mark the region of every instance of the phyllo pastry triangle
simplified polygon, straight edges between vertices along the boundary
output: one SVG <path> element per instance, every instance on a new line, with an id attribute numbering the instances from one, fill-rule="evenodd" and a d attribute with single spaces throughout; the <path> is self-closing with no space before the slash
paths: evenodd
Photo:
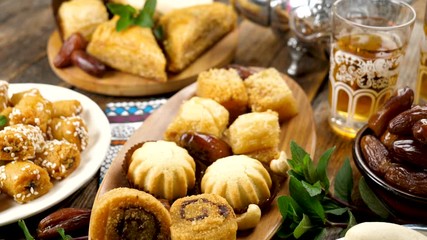
<path id="1" fill-rule="evenodd" d="M 210 4 L 200 5 L 174 10 L 162 16 L 160 20 L 160 25 L 162 26 L 165 37 L 163 42 L 165 51 L 168 58 L 168 70 L 172 72 L 178 72 L 182 70 L 190 64 L 206 50 L 234 28 L 236 25 L 237 16 L 232 7 L 218 2 Z"/>
<path id="2" fill-rule="evenodd" d="M 132 26 L 119 32 L 116 31 L 116 24 L 119 18 L 117 15 L 109 21 L 102 24 L 96 29 L 88 46 L 87 51 L 92 55 L 111 67 L 121 71 L 134 74 L 146 78 L 163 82 L 167 81 L 166 70 L 165 72 L 166 63 L 166 59 L 155 38 L 150 28 L 145 28 L 138 26 Z"/>

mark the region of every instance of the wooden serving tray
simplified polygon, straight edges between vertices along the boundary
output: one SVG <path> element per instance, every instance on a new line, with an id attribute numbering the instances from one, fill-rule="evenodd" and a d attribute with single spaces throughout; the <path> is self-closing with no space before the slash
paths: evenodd
<path id="1" fill-rule="evenodd" d="M 122 165 L 125 154 L 131 147 L 138 143 L 149 140 L 158 140 L 163 139 L 163 134 L 170 123 L 176 115 L 181 104 L 195 95 L 197 84 L 196 82 L 180 91 L 168 100 L 168 102 L 148 117 L 142 125 L 128 140 L 114 159 L 101 184 L 94 203 L 104 193 L 114 188 L 121 187 L 129 187 L 124 173 L 122 169 Z M 294 141 L 308 152 L 312 156 L 314 156 L 316 143 L 316 138 L 315 123 L 311 105 L 305 93 L 295 81 L 286 75 L 281 75 L 293 92 L 298 104 L 299 114 L 281 124 L 280 146 L 287 154 L 290 158 L 290 142 Z M 269 207 L 263 210 L 261 221 L 256 228 L 248 232 L 238 233 L 238 239 L 255 240 L 266 240 L 272 238 L 282 223 L 282 218 L 277 205 L 277 199 L 274 199 Z M 287 182 L 282 184 L 277 196 L 288 195 L 288 187 Z"/>
<path id="2" fill-rule="evenodd" d="M 195 81 L 198 73 L 213 67 L 221 67 L 231 62 L 237 49 L 238 37 L 238 27 L 224 37 L 183 71 L 178 74 L 168 74 L 168 81 L 163 83 L 140 77 L 136 75 L 126 73 L 119 71 L 108 71 L 101 79 L 90 75 L 79 68 L 74 66 L 62 69 L 56 68 L 53 64 L 53 60 L 62 46 L 62 42 L 58 31 L 53 32 L 49 38 L 47 48 L 48 60 L 51 68 L 59 78 L 70 84 L 82 89 L 90 92 L 112 96 L 142 96 L 153 95 L 177 91 Z"/>

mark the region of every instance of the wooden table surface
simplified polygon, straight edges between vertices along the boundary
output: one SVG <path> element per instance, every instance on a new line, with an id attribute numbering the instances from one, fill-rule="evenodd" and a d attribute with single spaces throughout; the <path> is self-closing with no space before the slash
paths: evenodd
<path id="1" fill-rule="evenodd" d="M 89 97 L 105 109 L 106 103 L 111 102 L 133 101 L 144 100 L 137 97 L 129 98 L 104 96 L 77 89 L 57 77 L 50 68 L 47 57 L 46 47 L 49 36 L 56 28 L 50 6 L 50 1 L 44 0 L 0 0 L 0 78 L 13 83 L 44 83 L 61 86 L 72 89 Z M 336 150 L 329 165 L 329 175 L 333 177 L 346 157 L 351 158 L 351 149 L 353 141 L 336 135 L 332 132 L 327 122 L 328 110 L 327 98 L 328 92 L 327 63 L 309 59 L 302 63 L 308 69 L 318 65 L 316 72 L 309 72 L 293 78 L 299 83 L 311 101 L 314 113 L 317 132 L 316 160 L 326 149 L 336 146 Z M 285 73 L 290 63 L 289 50 L 286 43 L 289 35 L 279 36 L 273 32 L 270 28 L 257 25 L 246 20 L 240 24 L 239 41 L 237 50 L 233 63 L 247 66 L 274 67 Z M 414 88 L 418 61 L 418 42 L 422 33 L 422 22 L 426 0 L 415 0 L 413 5 L 417 12 L 417 20 L 403 67 L 400 76 L 399 85 L 408 85 Z M 98 185 L 98 177 L 94 176 L 92 180 L 75 194 L 59 204 L 26 220 L 27 224 L 31 230 L 35 229 L 38 222 L 48 214 L 62 207 L 91 208 Z M 0 227 L 0 239 L 18 239 L 23 237 L 16 223 L 6 226 Z M 358 174 L 357 169 L 352 164 L 354 175 Z"/>

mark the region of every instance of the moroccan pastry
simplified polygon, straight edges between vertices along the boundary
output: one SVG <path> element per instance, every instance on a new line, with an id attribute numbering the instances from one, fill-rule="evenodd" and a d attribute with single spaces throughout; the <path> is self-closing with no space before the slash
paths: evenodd
<path id="1" fill-rule="evenodd" d="M 278 112 L 280 122 L 296 115 L 298 112 L 297 104 L 292 92 L 278 71 L 272 67 L 254 74 L 247 78 L 244 82 L 248 93 L 250 109 L 254 112 L 262 112 L 268 110 L 272 110 Z"/>
<path id="2" fill-rule="evenodd" d="M 198 195 L 194 195 L 178 199 L 172 204 L 170 211 L 172 223 L 171 228 L 171 235 L 173 240 L 185 240 L 189 239 L 196 240 L 208 240 L 212 239 L 223 240 L 229 240 L 236 239 L 237 225 L 235 213 L 232 208 L 224 198 L 215 194 L 202 194 Z"/>
<path id="3" fill-rule="evenodd" d="M 106 64 L 118 70 L 161 82 L 167 81 L 166 70 L 166 59 L 155 38 L 150 28 L 145 28 L 138 26 L 133 26 L 119 32 L 116 31 L 116 24 L 119 18 L 118 16 L 100 25 L 94 33 L 92 39 L 87 48 L 88 53 L 94 56 Z"/>
<path id="4" fill-rule="evenodd" d="M 200 5 L 174 10 L 162 16 L 160 20 L 160 24 L 164 31 L 165 37 L 163 43 L 168 59 L 168 70 L 174 72 L 178 72 L 182 70 L 190 64 L 206 50 L 234 28 L 236 24 L 237 17 L 232 7 L 222 3 L 214 2 L 216 3 Z"/>
<path id="5" fill-rule="evenodd" d="M 108 13 L 106 8 L 102 1 L 98 0 L 73 0 L 71 1 L 64 1 L 60 6 L 58 12 L 59 24 L 63 39 L 67 39 L 71 34 L 78 32 L 84 36 L 86 40 L 90 40 L 93 33 L 98 25 L 108 20 Z"/>
<path id="6" fill-rule="evenodd" d="M 235 155 L 219 159 L 209 166 L 206 170 L 201 182 L 201 189 L 203 193 L 208 193 L 217 194 L 227 199 L 227 201 L 233 208 L 237 212 L 243 212 L 251 204 L 255 204 L 260 205 L 269 199 L 270 195 L 270 189 L 272 185 L 272 181 L 268 172 L 261 163 L 257 160 L 244 155 Z"/>
<path id="7" fill-rule="evenodd" d="M 195 163 L 193 159 L 184 148 L 180 147 L 174 142 L 160 140 L 155 142 L 146 142 L 140 147 L 131 153 L 131 157 L 126 159 L 127 171 L 127 177 L 131 184 L 135 187 L 150 193 L 159 198 L 170 200 L 185 196 L 188 190 L 193 188 L 195 184 Z"/>
<path id="8" fill-rule="evenodd" d="M 8 105 L 9 98 L 8 93 L 9 85 L 7 81 L 1 80 L 0 81 L 0 112 L 1 112 L 8 107 L 9 103 Z"/>
<path id="9" fill-rule="evenodd" d="M 65 140 L 71 143 L 75 143 L 79 150 L 79 151 L 83 151 L 87 147 L 89 139 L 88 129 L 84 120 L 79 116 L 72 116 L 70 117 L 65 117 L 55 118 L 51 120 L 48 133 L 50 139 Z"/>
<path id="10" fill-rule="evenodd" d="M 36 154 L 42 152 L 44 148 L 45 141 L 42 133 L 39 127 L 30 125 L 17 124 L 5 127 L 4 129 L 0 131 L 0 160 L 25 160 L 34 159 Z"/>
<path id="11" fill-rule="evenodd" d="M 38 91 L 29 91 L 24 93 L 20 99 L 13 108 L 11 113 L 9 115 L 9 125 L 22 124 L 27 124 L 40 127 L 43 133 L 46 133 L 48 125 L 51 119 L 52 113 L 52 103 L 48 100 L 43 97 Z"/>
<path id="12" fill-rule="evenodd" d="M 79 166 L 81 158 L 79 150 L 76 145 L 65 140 L 58 140 L 54 140 L 46 141 L 44 151 L 40 153 L 36 154 L 35 163 L 48 171 L 50 177 L 54 179 L 59 180 L 64 178 L 68 176 Z"/>
<path id="13" fill-rule="evenodd" d="M 277 158 L 279 154 L 278 146 L 280 141 L 279 137 L 280 135 L 280 128 L 277 113 L 272 111 L 267 111 L 265 112 L 253 112 L 240 115 L 230 126 L 227 133 L 228 140 L 234 154 L 242 154 L 249 155 L 265 163 L 269 163 L 273 159 Z"/>
<path id="14" fill-rule="evenodd" d="M 41 96 L 41 95 L 40 91 L 36 88 L 32 88 L 27 90 L 18 92 L 11 95 L 10 102 L 12 106 L 14 106 L 18 104 L 18 103 L 24 96 L 29 95 Z"/>
<path id="15" fill-rule="evenodd" d="M 178 142 L 182 134 L 190 131 L 199 132 L 212 135 L 216 137 L 221 137 L 229 122 L 229 113 L 222 105 L 212 99 L 196 97 L 193 97 L 182 104 L 179 109 L 177 115 L 168 126 L 164 134 L 166 140 Z"/>
<path id="16" fill-rule="evenodd" d="M 79 115 L 83 110 L 83 108 L 81 104 L 78 100 L 60 100 L 52 102 L 53 106 L 53 109 L 52 118 L 61 117 L 61 116 L 68 117 Z"/>
<path id="17" fill-rule="evenodd" d="M 170 229 L 171 221 L 170 214 L 160 201 L 151 195 L 140 190 L 128 188 L 115 188 L 102 195 L 94 204 L 91 215 L 89 230 L 89 237 L 94 240 L 113 239 L 131 240 L 136 239 L 150 239 L 165 240 L 170 239 Z"/>
<path id="18" fill-rule="evenodd" d="M 5 165 L 0 166 L 0 190 L 10 196 L 13 197 L 16 202 L 21 203 L 25 203 L 37 198 L 45 194 L 52 188 L 53 184 L 50 182 L 50 178 L 46 170 L 37 165 L 30 161 L 13 161 Z"/>
<path id="19" fill-rule="evenodd" d="M 197 88 L 196 95 L 200 97 L 210 98 L 216 101 L 225 107 L 229 111 L 230 117 L 230 122 L 232 122 L 240 115 L 247 111 L 248 98 L 245 86 L 241 78 L 235 69 L 212 69 L 199 73 L 197 80 Z"/>

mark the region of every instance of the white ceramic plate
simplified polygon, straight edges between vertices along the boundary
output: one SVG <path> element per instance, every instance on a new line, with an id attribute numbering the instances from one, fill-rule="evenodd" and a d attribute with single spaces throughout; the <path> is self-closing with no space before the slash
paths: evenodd
<path id="1" fill-rule="evenodd" d="M 74 99 L 80 101 L 83 107 L 83 111 L 81 115 L 87 124 L 89 135 L 89 142 L 88 146 L 82 153 L 80 166 L 68 177 L 60 181 L 55 181 L 53 187 L 48 193 L 41 197 L 25 204 L 19 204 L 9 197 L 4 194 L 0 194 L 0 226 L 15 222 L 20 219 L 24 219 L 43 211 L 65 199 L 87 183 L 96 173 L 100 167 L 105 157 L 110 143 L 111 137 L 109 122 L 104 113 L 97 104 L 87 97 L 72 90 L 56 86 L 43 84 L 9 84 L 9 95 L 32 88 L 39 89 L 43 97 L 51 101 L 59 100 Z"/>

